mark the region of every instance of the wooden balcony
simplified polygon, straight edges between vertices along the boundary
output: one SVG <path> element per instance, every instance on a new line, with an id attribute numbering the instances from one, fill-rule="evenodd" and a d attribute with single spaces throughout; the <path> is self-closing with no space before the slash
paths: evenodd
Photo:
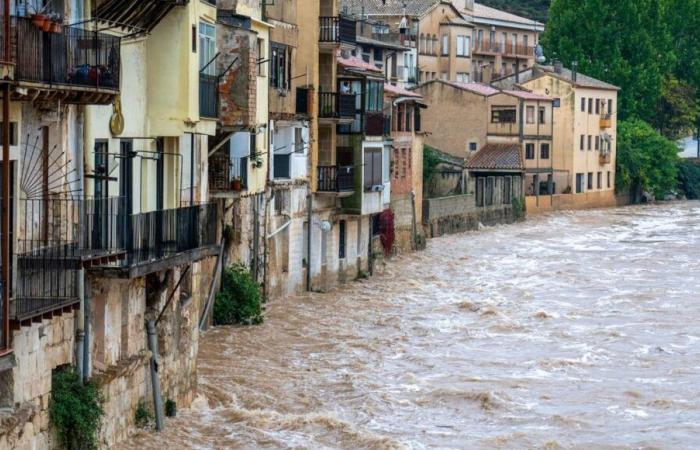
<path id="1" fill-rule="evenodd" d="M 323 16 L 319 18 L 320 22 L 320 28 L 319 41 L 321 50 L 331 50 L 335 48 L 339 45 L 351 48 L 356 44 L 356 21 L 342 16 Z"/>
<path id="2" fill-rule="evenodd" d="M 318 191 L 322 193 L 333 193 L 343 195 L 350 195 L 355 191 L 354 166 L 318 166 Z"/>
<path id="3" fill-rule="evenodd" d="M 611 152 L 607 151 L 608 152 L 601 152 L 599 157 L 599 161 L 600 165 L 610 164 L 612 161 Z"/>
<path id="4" fill-rule="evenodd" d="M 608 129 L 612 127 L 612 118 L 611 114 L 602 114 L 600 117 L 600 128 L 603 129 Z"/>

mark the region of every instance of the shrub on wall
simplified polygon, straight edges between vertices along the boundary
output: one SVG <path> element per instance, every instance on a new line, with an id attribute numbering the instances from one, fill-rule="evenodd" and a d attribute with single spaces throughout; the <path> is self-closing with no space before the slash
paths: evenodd
<path id="1" fill-rule="evenodd" d="M 241 323 L 246 324 L 258 324 L 263 321 L 261 303 L 261 294 L 260 287 L 252 277 L 249 271 L 243 264 L 237 263 L 223 271 L 222 287 L 215 301 L 213 315 L 215 325 L 225 325 Z"/>
<path id="2" fill-rule="evenodd" d="M 524 197 L 513 197 L 512 202 L 513 214 L 515 219 L 519 221 L 525 219 L 526 205 Z"/>
<path id="3" fill-rule="evenodd" d="M 79 375 L 71 368 L 56 370 L 52 377 L 52 389 L 49 410 L 50 421 L 56 432 L 60 447 L 71 450 L 90 450 L 97 449 L 98 434 L 103 414 L 103 398 L 97 386 L 91 382 L 82 384 Z"/>

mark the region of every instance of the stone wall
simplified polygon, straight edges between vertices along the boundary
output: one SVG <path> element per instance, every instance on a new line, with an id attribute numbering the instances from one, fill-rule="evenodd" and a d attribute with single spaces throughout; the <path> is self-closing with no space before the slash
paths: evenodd
<path id="1" fill-rule="evenodd" d="M 75 312 L 70 312 L 23 327 L 12 333 L 14 353 L 0 359 L 0 392 L 2 402 L 0 410 L 0 449 L 35 450 L 49 449 L 53 446 L 49 427 L 49 405 L 52 372 L 56 367 L 74 363 Z"/>
<path id="2" fill-rule="evenodd" d="M 433 238 L 445 235 L 479 229 L 480 225 L 490 226 L 500 224 L 516 223 L 517 218 L 511 205 L 503 205 L 484 207 L 476 207 L 473 194 L 440 198 L 424 200 L 423 215 L 423 223 L 428 237 Z"/>
<path id="3" fill-rule="evenodd" d="M 600 191 L 578 194 L 559 194 L 551 196 L 536 196 L 526 197 L 526 207 L 528 214 L 536 214 L 556 210 L 574 210 L 613 207 L 628 204 L 629 202 L 629 196 L 618 196 L 612 191 Z"/>

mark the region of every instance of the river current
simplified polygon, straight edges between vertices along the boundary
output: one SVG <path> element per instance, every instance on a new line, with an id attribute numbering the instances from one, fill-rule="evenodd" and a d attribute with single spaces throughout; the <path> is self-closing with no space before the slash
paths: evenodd
<path id="1" fill-rule="evenodd" d="M 517 224 L 430 240 L 427 251 L 395 258 L 381 275 L 345 285 L 332 292 L 282 299 L 268 304 L 265 323 L 257 327 L 215 328 L 200 339 L 199 368 L 199 395 L 192 408 L 167 421 L 165 434 L 138 433 L 120 449 L 262 449 L 292 448 L 327 449 L 458 448 L 462 449 L 591 448 L 700 448 L 700 202 L 591 211 L 553 213 Z"/>

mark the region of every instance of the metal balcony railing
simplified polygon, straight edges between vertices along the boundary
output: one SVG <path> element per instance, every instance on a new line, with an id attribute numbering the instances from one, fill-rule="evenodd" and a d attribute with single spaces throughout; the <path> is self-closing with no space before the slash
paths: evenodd
<path id="1" fill-rule="evenodd" d="M 352 192 L 355 190 L 354 181 L 354 166 L 318 166 L 318 191 L 323 192 L 334 192 L 338 193 L 345 192 Z"/>
<path id="2" fill-rule="evenodd" d="M 219 95 L 218 91 L 219 77 L 215 75 L 211 75 L 200 73 L 199 88 L 199 94 L 200 116 L 208 118 L 218 118 L 218 99 Z"/>
<path id="3" fill-rule="evenodd" d="M 364 116 L 365 134 L 369 136 L 380 136 L 384 135 L 385 127 L 384 129 L 385 117 L 382 112 L 378 113 L 366 112 Z"/>
<path id="4" fill-rule="evenodd" d="M 230 158 L 229 155 L 222 152 L 217 152 L 209 158 L 209 189 L 212 191 L 227 191 L 238 190 L 247 188 L 248 174 L 248 157 L 234 158 Z"/>
<path id="5" fill-rule="evenodd" d="M 42 83 L 51 85 L 80 86 L 118 91 L 119 86 L 121 38 L 102 33 L 71 27 L 63 27 L 61 31 L 56 33 L 45 32 L 34 25 L 30 19 L 22 17 L 12 17 L 12 52 L 15 62 L 15 80 Z"/>
<path id="6" fill-rule="evenodd" d="M 344 94 L 333 92 L 321 92 L 319 95 L 319 118 L 346 118 L 351 119 L 355 117 L 356 109 L 356 96 L 353 94 Z"/>
<path id="7" fill-rule="evenodd" d="M 352 44 L 356 43 L 356 21 L 340 16 L 322 16 L 320 19 L 320 31 L 319 42 L 342 43 L 348 43 Z"/>

